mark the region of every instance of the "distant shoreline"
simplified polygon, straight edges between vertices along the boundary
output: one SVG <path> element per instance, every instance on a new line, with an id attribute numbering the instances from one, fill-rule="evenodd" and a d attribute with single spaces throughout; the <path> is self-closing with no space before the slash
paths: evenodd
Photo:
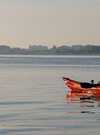
<path id="1" fill-rule="evenodd" d="M 58 47 L 54 46 L 51 48 L 46 47 L 48 46 L 40 45 L 32 45 L 28 47 L 30 48 L 25 49 L 27 48 L 12 48 L 6 45 L 0 45 L 0 55 L 48 55 L 46 56 L 51 55 L 59 56 L 61 55 L 66 56 L 73 55 L 77 56 L 86 55 L 88 56 L 89 55 L 91 56 L 96 55 L 96 56 L 100 55 L 100 45 L 75 45 L 71 46 L 65 45 Z"/>

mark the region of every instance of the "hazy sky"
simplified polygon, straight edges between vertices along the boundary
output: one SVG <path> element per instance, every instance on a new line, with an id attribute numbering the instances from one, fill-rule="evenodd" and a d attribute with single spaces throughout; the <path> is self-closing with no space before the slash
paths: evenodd
<path id="1" fill-rule="evenodd" d="M 48 44 L 50 46 L 54 44 L 56 45 L 69 44 L 78 44 L 82 43 L 83 44 L 87 43 L 100 44 L 100 0 L 0 0 L 0 44 L 7 44 L 13 46 L 24 47 L 28 47 L 29 44 L 43 44 L 47 45 Z"/>

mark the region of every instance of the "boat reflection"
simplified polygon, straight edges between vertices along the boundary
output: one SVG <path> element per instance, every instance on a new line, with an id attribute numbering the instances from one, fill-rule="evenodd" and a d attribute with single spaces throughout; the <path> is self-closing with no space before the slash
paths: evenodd
<path id="1" fill-rule="evenodd" d="M 84 96 L 80 94 L 74 93 L 70 93 L 72 94 L 67 94 L 65 97 L 65 98 L 67 102 L 68 103 L 72 103 L 70 104 L 76 103 L 76 105 L 79 105 L 80 109 L 80 113 L 84 113 L 93 114 L 97 112 L 98 107 L 100 107 L 100 97 L 88 96 L 84 95 Z"/>

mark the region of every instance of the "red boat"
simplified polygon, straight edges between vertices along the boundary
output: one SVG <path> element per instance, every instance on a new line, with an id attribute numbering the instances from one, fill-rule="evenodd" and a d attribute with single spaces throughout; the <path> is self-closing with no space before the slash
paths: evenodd
<path id="1" fill-rule="evenodd" d="M 86 82 L 82 82 L 76 81 L 66 77 L 63 77 L 64 82 L 66 87 L 69 88 L 67 95 L 67 96 L 71 96 L 75 95 L 80 96 L 87 96 L 90 97 L 88 96 L 100 97 L 100 84 L 94 84 Z"/>

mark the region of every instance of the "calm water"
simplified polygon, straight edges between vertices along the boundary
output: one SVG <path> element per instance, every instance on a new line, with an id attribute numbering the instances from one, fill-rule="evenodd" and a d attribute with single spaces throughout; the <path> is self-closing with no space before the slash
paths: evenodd
<path id="1" fill-rule="evenodd" d="M 90 57 L 84 56 L 86 57 L 80 56 L 77 57 L 73 56 L 58 56 L 60 57 L 54 56 L 0 56 L 0 135 L 81 135 L 100 135 L 100 102 L 98 99 L 97 101 L 89 100 L 83 101 L 71 99 L 65 99 L 65 94 L 66 90 L 64 84 L 62 80 L 62 76 L 67 76 L 77 80 L 85 81 L 89 81 L 93 78 L 96 82 L 100 80 L 100 57 L 94 56 Z"/>

